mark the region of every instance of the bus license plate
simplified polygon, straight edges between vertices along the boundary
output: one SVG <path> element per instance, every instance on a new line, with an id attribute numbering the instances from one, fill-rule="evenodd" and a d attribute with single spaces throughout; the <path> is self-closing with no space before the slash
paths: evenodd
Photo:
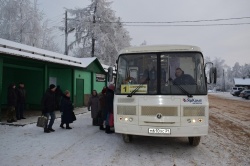
<path id="1" fill-rule="evenodd" d="M 171 134 L 171 130 L 169 129 L 161 129 L 149 128 L 148 130 L 149 134 Z"/>

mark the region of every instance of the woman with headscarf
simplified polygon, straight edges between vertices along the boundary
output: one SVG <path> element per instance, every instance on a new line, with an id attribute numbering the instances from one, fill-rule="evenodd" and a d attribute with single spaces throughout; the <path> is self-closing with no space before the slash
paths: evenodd
<path id="1" fill-rule="evenodd" d="M 69 123 L 73 123 L 73 110 L 74 108 L 72 103 L 70 99 L 70 92 L 67 90 L 66 90 L 61 100 L 60 112 L 62 113 L 62 119 L 60 127 L 63 128 L 65 127 L 62 125 L 66 124 L 66 129 L 72 129 L 69 125 Z"/>
<path id="2" fill-rule="evenodd" d="M 88 110 L 91 111 L 91 116 L 93 120 L 92 121 L 92 125 L 95 126 L 99 126 L 98 123 L 98 113 L 100 109 L 99 100 L 99 96 L 98 98 L 97 91 L 95 90 L 93 90 L 88 102 Z"/>

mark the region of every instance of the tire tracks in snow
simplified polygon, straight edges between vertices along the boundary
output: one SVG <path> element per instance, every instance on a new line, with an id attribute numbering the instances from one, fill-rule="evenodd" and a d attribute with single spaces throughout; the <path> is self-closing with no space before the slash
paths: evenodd
<path id="1" fill-rule="evenodd" d="M 250 105 L 245 102 L 219 98 L 215 96 L 209 96 L 210 108 L 210 119 L 209 123 L 210 127 L 209 130 L 209 134 L 215 143 L 217 141 L 217 145 L 210 141 L 209 139 L 210 145 L 208 148 L 212 151 L 216 151 L 221 158 L 227 158 L 227 164 L 238 165 L 250 165 L 250 160 L 248 156 L 250 151 L 250 125 L 249 121 L 250 115 Z M 226 151 L 228 153 L 222 153 Z"/>

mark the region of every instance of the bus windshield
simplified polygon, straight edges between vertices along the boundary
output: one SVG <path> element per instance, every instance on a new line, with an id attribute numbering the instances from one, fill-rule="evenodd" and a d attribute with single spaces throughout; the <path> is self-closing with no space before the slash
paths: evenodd
<path id="1" fill-rule="evenodd" d="M 132 92 L 137 95 L 143 94 L 144 95 L 198 95 L 202 95 L 207 94 L 206 87 L 203 59 L 202 53 L 196 52 L 180 52 L 166 53 L 147 53 L 127 54 L 123 54 L 119 56 L 118 62 L 118 66 L 116 84 L 116 94 L 129 94 Z"/>

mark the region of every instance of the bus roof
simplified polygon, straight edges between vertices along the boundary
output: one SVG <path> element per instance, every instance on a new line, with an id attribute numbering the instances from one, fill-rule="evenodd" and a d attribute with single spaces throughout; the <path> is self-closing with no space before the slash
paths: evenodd
<path id="1" fill-rule="evenodd" d="M 201 52 L 201 50 L 200 48 L 196 46 L 186 45 L 145 45 L 147 46 L 143 46 L 129 47 L 124 49 L 119 52 L 119 54 L 136 53 L 141 53 L 146 52 L 144 53 L 155 52 L 190 52 L 188 51 L 192 52 L 194 51 Z"/>

